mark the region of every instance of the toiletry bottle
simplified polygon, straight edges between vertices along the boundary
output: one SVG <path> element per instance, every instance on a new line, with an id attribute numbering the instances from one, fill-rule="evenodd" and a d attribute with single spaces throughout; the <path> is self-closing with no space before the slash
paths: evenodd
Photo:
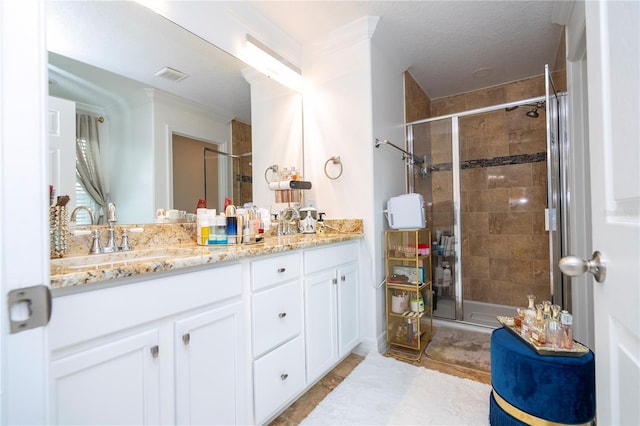
<path id="1" fill-rule="evenodd" d="M 226 230 L 226 218 L 222 213 L 215 218 L 216 223 L 216 227 L 215 232 L 216 232 L 215 239 L 217 245 L 227 245 Z"/>
<path id="2" fill-rule="evenodd" d="M 208 245 L 214 245 L 217 243 L 216 226 L 217 226 L 216 219 L 216 210 L 214 209 L 209 209 L 208 211 L 209 233 Z"/>
<path id="3" fill-rule="evenodd" d="M 545 323 L 543 318 L 544 308 L 543 304 L 537 304 L 536 307 L 536 317 L 533 326 L 530 330 L 530 338 L 536 345 L 541 346 L 546 346 L 546 330 Z"/>
<path id="4" fill-rule="evenodd" d="M 561 325 L 558 319 L 552 318 L 547 322 L 546 338 L 547 346 L 554 348 L 561 348 Z"/>
<path id="5" fill-rule="evenodd" d="M 318 213 L 319 218 L 318 219 L 316 225 L 316 233 L 320 234 L 324 234 L 325 232 L 325 225 L 323 215 L 324 217 L 325 213 Z"/>
<path id="6" fill-rule="evenodd" d="M 209 237 L 209 221 L 208 212 L 206 208 L 201 208 L 197 210 L 197 219 L 196 217 L 197 225 L 197 245 L 207 245 Z"/>
<path id="7" fill-rule="evenodd" d="M 572 319 L 572 315 L 568 311 L 564 310 L 560 313 L 561 333 L 561 347 L 564 349 L 573 349 L 573 340 Z"/>
<path id="8" fill-rule="evenodd" d="M 225 210 L 226 222 L 226 230 L 227 244 L 232 245 L 237 243 L 238 225 L 236 214 L 236 210 L 233 205 L 229 205 Z"/>
<path id="9" fill-rule="evenodd" d="M 256 238 L 256 242 L 260 242 L 264 240 L 264 228 L 265 226 L 264 221 L 261 217 L 258 219 L 258 228 Z"/>
<path id="10" fill-rule="evenodd" d="M 449 287 L 452 283 L 452 274 L 448 262 L 443 262 L 444 264 L 442 280 L 442 285 L 445 287 Z"/>

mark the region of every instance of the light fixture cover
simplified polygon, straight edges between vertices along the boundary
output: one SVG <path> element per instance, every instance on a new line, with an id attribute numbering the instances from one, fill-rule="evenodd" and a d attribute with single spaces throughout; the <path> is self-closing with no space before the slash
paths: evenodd
<path id="1" fill-rule="evenodd" d="M 245 54 L 245 61 L 262 73 L 288 87 L 297 91 L 301 91 L 301 75 L 300 70 L 284 58 L 272 50 L 250 35 L 247 35 Z"/>

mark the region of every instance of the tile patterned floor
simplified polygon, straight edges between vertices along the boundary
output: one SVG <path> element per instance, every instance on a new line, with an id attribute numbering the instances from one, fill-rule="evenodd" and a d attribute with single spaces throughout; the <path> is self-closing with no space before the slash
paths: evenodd
<path id="1" fill-rule="evenodd" d="M 271 422 L 269 426 L 293 426 L 297 425 L 334 389 L 339 385 L 365 357 L 355 354 L 350 354 L 344 361 L 337 366 L 308 391 L 297 400 L 278 417 Z M 423 355 L 420 365 L 424 367 L 452 375 L 473 380 L 487 384 L 491 383 L 490 373 L 485 372 L 429 359 Z"/>

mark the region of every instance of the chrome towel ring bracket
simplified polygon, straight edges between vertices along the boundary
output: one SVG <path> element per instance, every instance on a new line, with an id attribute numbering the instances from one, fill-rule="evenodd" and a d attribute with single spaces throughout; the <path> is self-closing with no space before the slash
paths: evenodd
<path id="1" fill-rule="evenodd" d="M 264 175 L 266 183 L 269 184 L 273 181 L 270 181 L 268 175 L 269 171 L 270 171 L 277 176 L 279 168 L 277 164 L 266 168 Z"/>
<path id="2" fill-rule="evenodd" d="M 327 177 L 332 180 L 336 180 L 341 177 L 341 176 L 343 172 L 343 165 L 341 161 L 340 156 L 333 156 L 326 161 L 324 165 L 324 172 Z M 339 171 L 337 175 L 338 176 L 332 176 L 328 173 L 327 168 L 327 167 L 330 162 L 334 164 L 339 166 Z"/>

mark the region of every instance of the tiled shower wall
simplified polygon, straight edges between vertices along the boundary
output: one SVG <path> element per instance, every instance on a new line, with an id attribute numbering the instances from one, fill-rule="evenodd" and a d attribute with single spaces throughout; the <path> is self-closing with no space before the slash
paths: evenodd
<path id="1" fill-rule="evenodd" d="M 549 250 L 548 235 L 544 228 L 544 211 L 546 204 L 546 133 L 545 112 L 539 110 L 540 118 L 530 118 L 524 114 L 531 108 L 521 107 L 512 112 L 501 110 L 460 118 L 460 135 L 462 239 L 462 255 L 464 299 L 521 307 L 526 301 L 526 295 L 533 293 L 541 300 L 549 298 Z M 415 191 L 422 193 L 431 210 L 427 217 L 432 231 L 453 231 L 453 196 L 451 162 L 451 123 L 449 119 L 435 122 L 414 126 L 414 151 L 418 156 L 430 152 L 432 164 L 437 168 L 428 176 L 415 175 Z M 544 76 L 538 76 L 524 80 L 445 98 L 433 100 L 415 93 L 407 96 L 407 116 L 417 121 L 428 105 L 430 118 L 544 95 Z M 557 91 L 566 91 L 563 69 L 553 75 Z M 408 74 L 406 90 L 421 90 Z"/>

